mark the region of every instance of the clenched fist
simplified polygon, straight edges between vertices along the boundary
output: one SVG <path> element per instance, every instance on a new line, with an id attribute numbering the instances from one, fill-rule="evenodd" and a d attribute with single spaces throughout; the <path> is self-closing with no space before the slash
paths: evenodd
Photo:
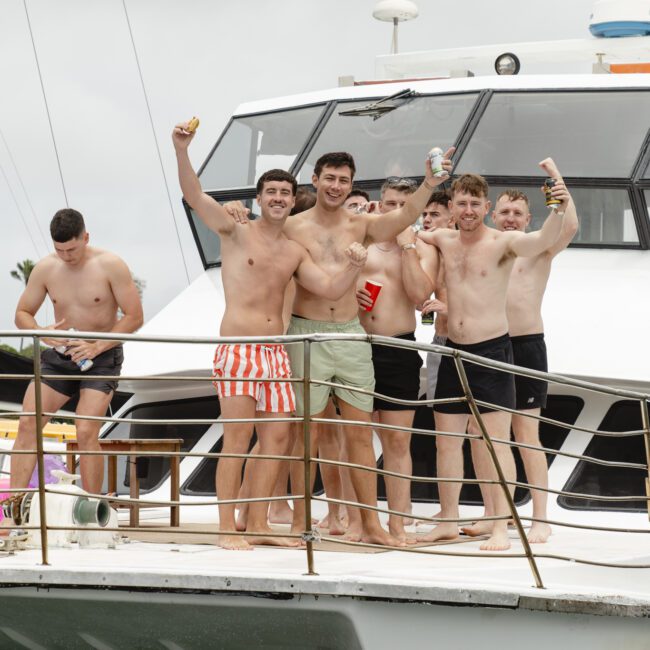
<path id="1" fill-rule="evenodd" d="M 353 242 L 346 250 L 345 253 L 348 255 L 350 263 L 356 266 L 360 267 L 364 267 L 367 257 L 367 249 L 361 244 L 357 242 Z"/>

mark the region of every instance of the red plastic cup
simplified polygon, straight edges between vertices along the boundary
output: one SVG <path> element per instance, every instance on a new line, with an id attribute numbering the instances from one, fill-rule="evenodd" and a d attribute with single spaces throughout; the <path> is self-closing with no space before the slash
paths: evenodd
<path id="1" fill-rule="evenodd" d="M 369 307 L 363 307 L 367 312 L 372 311 L 378 296 L 383 284 L 371 280 L 367 280 L 365 284 L 365 288 L 370 294 L 370 298 L 373 304 Z"/>

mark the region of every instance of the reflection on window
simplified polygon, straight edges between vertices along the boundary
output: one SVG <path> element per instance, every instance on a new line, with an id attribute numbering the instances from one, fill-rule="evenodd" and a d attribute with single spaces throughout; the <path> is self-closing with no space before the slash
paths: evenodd
<path id="1" fill-rule="evenodd" d="M 299 183 L 309 183 L 316 160 L 324 153 L 335 151 L 347 151 L 354 156 L 357 169 L 356 179 L 382 179 L 388 176 L 424 176 L 424 161 L 428 150 L 435 146 L 446 148 L 453 145 L 478 95 L 471 94 L 416 98 L 376 120 L 368 116 L 339 116 L 338 111 L 365 105 L 368 101 L 339 103 L 298 175 Z"/>
<path id="2" fill-rule="evenodd" d="M 645 469 L 635 469 L 598 465 L 585 461 L 580 461 L 564 487 L 563 491 L 597 496 L 642 497 L 646 494 L 645 483 L 648 474 Z M 626 437 L 610 437 L 594 436 L 584 452 L 585 456 L 609 461 L 642 464 L 646 463 L 646 456 L 643 435 Z M 598 430 L 623 432 L 642 429 L 641 413 L 639 403 L 634 401 L 621 401 L 614 404 L 609 410 Z M 608 501 L 561 496 L 557 501 L 563 506 L 570 509 L 590 510 L 631 511 L 645 512 L 647 508 L 645 501 L 638 500 Z"/>
<path id="3" fill-rule="evenodd" d="M 536 176 L 542 174 L 537 162 L 549 156 L 553 157 L 564 176 L 599 177 L 629 177 L 648 129 L 647 116 L 650 112 L 650 92 L 644 91 L 604 92 L 496 93 L 491 100 L 458 167 L 457 172 L 471 172 L 490 175 L 513 175 Z"/>
<path id="4" fill-rule="evenodd" d="M 214 232 L 206 227 L 199 217 L 195 214 L 194 210 L 190 210 L 191 216 L 205 260 L 206 265 L 213 265 L 221 261 L 221 241 L 219 236 Z M 247 208 L 251 209 L 251 212 L 258 212 L 257 203 L 254 199 L 242 200 L 242 202 Z M 221 203 L 227 202 L 222 200 Z"/>
<path id="5" fill-rule="evenodd" d="M 219 399 L 215 396 L 139 405 L 134 407 L 121 417 L 129 418 L 159 420 L 180 419 L 216 419 L 220 416 Z M 110 430 L 106 438 L 111 439 L 149 439 L 153 438 L 182 439 L 181 450 L 187 451 L 191 450 L 211 425 L 207 424 L 144 424 L 123 422 L 118 424 Z M 159 487 L 169 474 L 169 459 L 161 457 L 139 457 L 137 461 L 141 492 L 149 492 Z M 126 456 L 118 456 L 117 485 L 118 494 L 127 494 L 129 490 L 129 471 Z"/>
<path id="6" fill-rule="evenodd" d="M 623 189 L 569 188 L 577 208 L 579 223 L 579 230 L 572 243 L 597 245 L 602 244 L 621 244 L 634 245 L 640 243 L 627 191 Z M 537 187 L 515 187 L 528 195 L 530 203 L 532 218 L 529 230 L 536 230 L 542 227 L 550 209 L 545 206 L 543 194 Z M 502 186 L 491 186 L 490 197 L 494 208 L 498 196 L 506 188 Z M 493 225 L 490 214 L 487 225 Z"/>
<path id="7" fill-rule="evenodd" d="M 205 166 L 201 174 L 201 183 L 204 190 L 214 190 L 250 186 L 254 185 L 258 177 L 267 170 L 275 168 L 289 170 L 297 155 L 305 145 L 308 136 L 323 111 L 323 105 L 238 118 L 233 120 L 218 146 Z"/>

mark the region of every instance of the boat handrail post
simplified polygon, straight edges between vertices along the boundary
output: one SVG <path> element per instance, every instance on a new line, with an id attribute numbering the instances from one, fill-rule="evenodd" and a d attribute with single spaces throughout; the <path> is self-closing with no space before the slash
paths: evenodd
<path id="1" fill-rule="evenodd" d="M 646 489 L 646 497 L 649 497 L 646 501 L 646 508 L 648 512 L 648 516 L 650 521 L 650 419 L 647 400 L 641 399 L 640 401 L 642 425 L 644 434 L 644 440 L 646 456 L 647 472 L 647 476 L 645 481 Z"/>
<path id="2" fill-rule="evenodd" d="M 504 473 L 499 461 L 493 444 L 472 393 L 462 360 L 458 353 L 454 350 L 454 361 L 471 413 L 475 419 L 481 431 L 482 437 L 497 473 L 498 479 L 520 538 L 535 580 L 537 588 L 544 589 L 543 582 L 533 553 L 518 513 Z"/>
<path id="3" fill-rule="evenodd" d="M 42 557 L 42 565 L 49 565 L 48 558 L 48 551 L 47 528 L 45 482 L 44 459 L 43 428 L 42 415 L 43 414 L 42 401 L 42 392 L 40 346 L 40 336 L 36 335 L 33 338 L 33 358 L 35 401 L 35 412 L 37 456 L 38 486 L 40 530 Z"/>
<path id="4" fill-rule="evenodd" d="M 304 468 L 304 509 L 305 513 L 304 530 L 304 539 L 306 544 L 307 562 L 308 568 L 307 575 L 318 575 L 314 569 L 314 561 L 311 506 L 311 440 L 310 389 L 310 374 L 311 342 L 308 338 L 303 343 L 303 436 L 304 442 L 303 446 L 304 452 L 303 460 Z"/>

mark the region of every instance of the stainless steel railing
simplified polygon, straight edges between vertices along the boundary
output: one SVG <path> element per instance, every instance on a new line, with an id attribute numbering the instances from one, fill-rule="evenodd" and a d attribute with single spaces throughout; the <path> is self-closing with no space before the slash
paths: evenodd
<path id="1" fill-rule="evenodd" d="M 336 543 L 376 548 L 377 545 L 350 541 L 319 534 L 311 525 L 311 501 L 334 503 L 437 523 L 442 521 L 469 522 L 476 518 L 445 519 L 417 516 L 377 506 L 311 494 L 311 464 L 315 462 L 417 482 L 453 482 L 501 485 L 505 498 L 523 548 L 524 553 L 450 551 L 426 548 L 398 548 L 401 552 L 472 557 L 502 557 L 527 559 L 537 587 L 543 586 L 536 558 L 550 558 L 608 567 L 650 568 L 649 564 L 619 564 L 533 551 L 524 532 L 522 521 L 541 521 L 530 517 L 520 517 L 509 488 L 521 487 L 577 498 L 607 501 L 629 500 L 650 502 L 650 418 L 647 405 L 650 394 L 608 387 L 562 376 L 522 368 L 490 360 L 465 352 L 439 346 L 372 335 L 319 334 L 294 336 L 258 337 L 172 337 L 76 332 L 75 338 L 180 344 L 265 343 L 302 344 L 304 357 L 305 376 L 286 381 L 303 384 L 306 416 L 301 420 L 305 451 L 302 457 L 266 455 L 254 455 L 257 460 L 285 460 L 304 463 L 305 492 L 301 495 L 285 495 L 273 497 L 202 500 L 198 503 L 125 498 L 119 497 L 120 503 L 156 506 L 182 505 L 186 507 L 235 503 L 240 504 L 302 498 L 305 503 L 305 525 L 302 535 L 273 533 L 274 537 L 300 538 L 305 542 L 308 573 L 315 576 L 313 546 L 317 538 Z M 315 457 L 310 448 L 311 425 L 333 424 L 375 427 L 374 423 L 313 417 L 309 415 L 309 386 L 320 384 L 335 388 L 338 384 L 311 379 L 309 370 L 311 345 L 332 340 L 361 341 L 453 356 L 465 395 L 457 399 L 408 401 L 396 399 L 347 386 L 346 389 L 381 397 L 385 400 L 415 407 L 450 402 L 466 401 L 482 435 L 425 430 L 382 424 L 382 429 L 407 430 L 418 436 L 455 436 L 484 441 L 497 475 L 497 480 L 413 476 L 342 461 Z M 637 431 L 609 432 L 572 425 L 543 416 L 526 415 L 541 422 L 594 435 L 609 436 L 644 436 L 646 463 L 631 463 L 610 461 L 510 440 L 492 439 L 479 412 L 480 405 L 511 413 L 522 413 L 475 400 L 463 366 L 467 363 L 474 363 L 517 374 L 580 389 L 637 401 L 639 405 L 643 428 Z M 541 487 L 518 481 L 507 481 L 495 450 L 497 444 L 533 450 L 597 464 L 646 472 L 646 496 L 619 496 L 588 495 Z M 43 564 L 48 564 L 47 530 L 79 530 L 79 527 L 67 528 L 47 525 L 45 497 L 48 490 L 44 478 L 43 418 L 57 415 L 43 411 L 41 395 L 42 374 L 39 355 L 35 355 L 33 362 L 34 374 L 3 374 L 0 379 L 34 379 L 36 397 L 34 412 L 0 412 L 0 416 L 35 416 L 38 442 L 35 450 L 11 450 L 8 454 L 36 454 L 39 482 L 36 489 L 4 489 L 10 493 L 37 492 L 40 503 L 40 532 Z M 109 423 L 150 424 L 213 424 L 214 419 L 157 419 L 85 416 L 75 415 L 75 419 L 98 420 Z M 164 457 L 251 458 L 250 454 L 131 451 L 130 456 Z M 212 382 L 211 376 L 164 376 L 121 376 L 113 379 L 154 382 Z M 69 333 L 38 331 L 0 331 L 2 337 L 31 337 L 37 351 L 42 337 L 67 338 Z M 587 530 L 647 534 L 650 529 L 594 526 L 546 520 L 550 524 Z M 79 455 L 121 455 L 125 452 L 91 451 L 75 451 Z M 254 422 L 255 419 L 219 419 L 220 424 Z M 298 418 L 265 418 L 266 422 L 298 422 Z M 227 531 L 229 535 L 264 535 L 235 531 Z M 169 532 L 166 528 L 148 528 L 147 532 Z M 46 375 L 52 379 L 69 379 L 64 375 Z M 131 532 L 133 528 L 120 526 L 119 532 Z M 499 520 L 506 516 L 493 516 L 486 519 Z M 92 378 L 92 370 L 85 377 Z"/>

